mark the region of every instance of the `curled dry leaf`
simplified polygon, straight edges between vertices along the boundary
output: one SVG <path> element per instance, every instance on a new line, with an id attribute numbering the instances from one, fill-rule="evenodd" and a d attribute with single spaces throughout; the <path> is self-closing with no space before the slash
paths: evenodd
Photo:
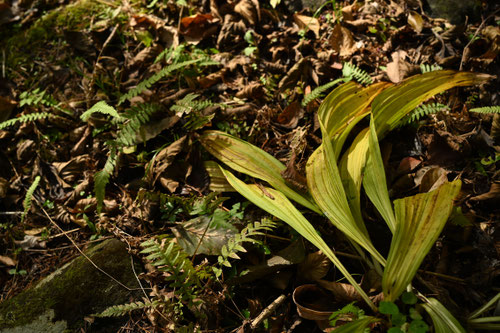
<path id="1" fill-rule="evenodd" d="M 241 90 L 236 93 L 236 97 L 239 98 L 244 98 L 257 99 L 263 96 L 264 94 L 264 90 L 261 84 L 257 82 L 254 82 L 244 86 Z"/>
<path id="2" fill-rule="evenodd" d="M 4 178 L 0 177 L 0 199 L 5 198 L 6 195 L 9 187 L 9 182 Z"/>
<path id="3" fill-rule="evenodd" d="M 217 29 L 217 24 L 219 20 L 210 14 L 198 14 L 200 13 L 187 17 L 182 18 L 181 23 L 180 29 L 180 33 L 185 37 L 188 42 L 198 42 L 207 37 L 215 33 Z"/>
<path id="4" fill-rule="evenodd" d="M 491 185 L 490 190 L 487 192 L 477 196 L 471 198 L 470 200 L 476 201 L 480 201 L 491 204 L 496 204 L 500 203 L 500 182 L 493 182 Z"/>
<path id="5" fill-rule="evenodd" d="M 17 262 L 13 259 L 9 257 L 0 255 L 0 263 L 5 265 L 8 266 L 16 266 L 17 264 Z"/>
<path id="6" fill-rule="evenodd" d="M 311 320 L 327 320 L 333 312 L 338 309 L 338 304 L 335 303 L 331 294 L 327 291 L 314 284 L 306 284 L 296 288 L 293 293 L 293 300 L 297 307 L 297 311 L 300 317 Z"/>
<path id="7" fill-rule="evenodd" d="M 301 106 L 301 104 L 297 101 L 295 101 L 290 104 L 279 114 L 277 118 L 277 122 L 282 126 L 286 128 L 292 129 L 297 127 L 299 120 L 304 116 L 304 111 Z"/>
<path id="8" fill-rule="evenodd" d="M 240 0 L 238 4 L 235 6 L 234 11 L 239 14 L 248 21 L 251 25 L 255 25 L 256 23 L 260 21 L 260 8 L 258 0 Z"/>

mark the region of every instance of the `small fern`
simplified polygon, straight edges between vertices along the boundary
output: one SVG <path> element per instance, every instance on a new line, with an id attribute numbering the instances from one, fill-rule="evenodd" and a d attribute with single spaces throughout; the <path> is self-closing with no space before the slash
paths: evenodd
<path id="1" fill-rule="evenodd" d="M 444 69 L 440 66 L 436 64 L 431 65 L 427 64 L 421 64 L 420 67 L 422 74 L 429 72 L 440 70 Z"/>
<path id="2" fill-rule="evenodd" d="M 483 113 L 496 113 L 500 114 L 500 106 L 484 106 L 486 107 L 474 108 L 469 110 L 470 112 Z"/>
<path id="3" fill-rule="evenodd" d="M 177 101 L 175 105 L 171 106 L 170 110 L 176 112 L 176 115 L 180 117 L 184 114 L 188 114 L 192 112 L 201 111 L 208 107 L 217 105 L 222 106 L 219 104 L 214 103 L 209 100 L 201 101 L 196 100 L 199 96 L 198 94 L 188 93 L 185 97 L 178 101 Z"/>
<path id="4" fill-rule="evenodd" d="M 419 106 L 416 108 L 404 118 L 401 120 L 401 124 L 403 125 L 407 124 L 412 123 L 427 115 L 437 113 L 437 112 L 449 110 L 449 107 L 445 105 L 438 103 L 431 103 L 429 104 L 423 104 Z"/>
<path id="5" fill-rule="evenodd" d="M 117 153 L 116 148 L 112 147 L 108 156 L 107 160 L 103 169 L 95 173 L 94 178 L 94 192 L 96 197 L 97 205 L 97 212 L 100 214 L 102 210 L 104 198 L 105 198 L 105 189 L 108 183 L 110 178 L 113 173 L 117 163 Z"/>
<path id="6" fill-rule="evenodd" d="M 158 106 L 153 104 L 142 104 L 136 107 L 132 107 L 127 113 L 123 119 L 128 119 L 123 124 L 119 126 L 119 129 L 117 133 L 116 142 L 119 146 L 131 146 L 137 144 L 137 137 L 140 133 L 140 129 L 142 125 L 146 124 L 150 119 L 152 114 L 159 110 Z"/>
<path id="7" fill-rule="evenodd" d="M 44 112 L 40 112 L 42 113 L 34 113 L 23 115 L 19 117 L 10 119 L 0 123 L 0 130 L 4 129 L 17 123 L 22 123 L 34 121 L 47 118 L 51 116 L 52 116 L 52 114 Z"/>
<path id="8" fill-rule="evenodd" d="M 220 267 L 224 266 L 231 267 L 231 263 L 229 262 L 229 258 L 240 259 L 236 252 L 246 252 L 245 248 L 242 245 L 243 242 L 248 242 L 260 244 L 261 242 L 252 237 L 260 235 L 264 235 L 264 231 L 271 231 L 277 224 L 268 219 L 264 218 L 259 222 L 250 223 L 243 229 L 231 239 L 223 246 L 221 250 L 221 254 L 218 258 L 218 263 Z M 214 266 L 212 268 L 216 276 L 216 277 L 220 277 L 222 273 L 222 269 Z"/>
<path id="9" fill-rule="evenodd" d="M 115 108 L 109 105 L 104 101 L 100 101 L 95 104 L 88 110 L 83 113 L 80 117 L 83 121 L 87 121 L 93 113 L 100 113 L 104 114 L 109 115 L 119 120 L 123 119 L 122 118 L 118 113 Z"/>
<path id="10" fill-rule="evenodd" d="M 130 312 L 133 311 L 148 308 L 154 307 L 156 303 L 142 302 L 138 301 L 130 303 L 121 305 L 117 305 L 109 307 L 100 313 L 92 315 L 95 317 L 117 317 L 125 315 Z"/>
<path id="11" fill-rule="evenodd" d="M 41 104 L 52 107 L 57 105 L 58 103 L 52 95 L 46 93 L 46 91 L 42 91 L 38 88 L 30 92 L 26 91 L 20 94 L 20 101 L 19 106 L 21 107 L 25 105 L 31 105 L 35 106 Z"/>
<path id="12" fill-rule="evenodd" d="M 169 287 L 173 289 L 176 299 L 177 297 L 179 309 L 186 305 L 191 306 L 197 303 L 195 299 L 199 292 L 201 284 L 200 273 L 194 267 L 184 250 L 173 241 L 167 238 L 163 244 L 159 244 L 154 238 L 140 244 L 144 248 L 140 253 L 148 254 L 147 259 L 151 261 L 153 266 L 157 267 L 159 271 L 167 273 L 165 279 L 169 283 Z"/>
<path id="13" fill-rule="evenodd" d="M 127 100 L 129 100 L 143 92 L 157 82 L 163 78 L 176 70 L 187 67 L 189 65 L 199 62 L 204 59 L 193 59 L 185 61 L 179 63 L 175 63 L 165 67 L 158 72 L 153 75 L 149 78 L 141 82 L 135 87 L 130 90 L 125 94 L 120 97 L 118 104 L 121 104 Z"/>
<path id="14" fill-rule="evenodd" d="M 38 186 L 40 180 L 40 176 L 36 176 L 35 180 L 33 182 L 26 193 L 26 194 L 25 198 L 23 202 L 23 207 L 24 209 L 21 218 L 21 222 L 24 222 L 24 220 L 27 214 L 31 207 L 32 198 L 35 191 Z"/>
<path id="15" fill-rule="evenodd" d="M 355 65 L 350 63 L 344 63 L 342 71 L 343 77 L 349 79 L 353 79 L 357 81 L 361 84 L 362 84 L 366 85 L 374 83 L 372 79 L 367 72 Z"/>
<path id="16" fill-rule="evenodd" d="M 309 94 L 305 95 L 305 96 L 302 102 L 302 107 L 303 107 L 307 106 L 310 102 L 316 99 L 321 97 L 324 92 L 330 89 L 339 83 L 348 81 L 350 79 L 346 78 L 340 78 L 325 84 L 317 87 L 310 92 Z"/>

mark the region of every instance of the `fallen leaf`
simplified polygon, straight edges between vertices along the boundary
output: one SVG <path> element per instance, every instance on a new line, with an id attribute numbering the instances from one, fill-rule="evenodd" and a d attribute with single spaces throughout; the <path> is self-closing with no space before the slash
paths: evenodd
<path id="1" fill-rule="evenodd" d="M 7 266 L 16 266 L 17 264 L 17 262 L 13 259 L 9 257 L 0 255 L 0 263 L 1 263 Z"/>
<path id="2" fill-rule="evenodd" d="M 234 7 L 234 11 L 239 14 L 248 21 L 251 25 L 255 25 L 260 19 L 260 8 L 258 0 L 240 0 L 236 6 Z"/>
<path id="3" fill-rule="evenodd" d="M 334 28 L 331 35 L 329 39 L 329 43 L 335 52 L 336 51 L 342 57 L 346 57 L 350 56 L 357 51 L 357 47 L 354 41 L 352 33 L 348 29 L 344 27 L 339 24 L 337 24 Z"/>
<path id="4" fill-rule="evenodd" d="M 422 161 L 416 158 L 409 156 L 411 157 L 406 157 L 402 159 L 397 169 L 397 174 L 400 175 L 409 173 L 416 169 L 422 162 Z"/>
<path id="5" fill-rule="evenodd" d="M 496 204 L 500 203 L 500 182 L 493 182 L 491 185 L 490 190 L 487 192 L 477 196 L 471 198 L 470 200 L 476 201 L 480 201 L 492 204 Z"/>
<path id="6" fill-rule="evenodd" d="M 448 181 L 447 174 L 449 173 L 441 167 L 433 167 L 426 172 L 423 176 L 420 182 L 419 187 L 420 193 L 426 193 L 436 189 Z"/>
<path id="7" fill-rule="evenodd" d="M 317 38 L 319 38 L 320 26 L 319 20 L 313 17 L 302 15 L 296 13 L 293 15 L 294 21 L 298 26 L 300 29 L 305 30 L 309 30 L 313 31 Z"/>
<path id="8" fill-rule="evenodd" d="M 23 240 L 19 241 L 14 241 L 15 244 L 19 246 L 24 250 L 27 250 L 33 248 L 46 248 L 46 241 L 42 241 L 42 238 L 37 236 L 25 235 Z"/>
<path id="9" fill-rule="evenodd" d="M 9 187 L 9 182 L 4 178 L 0 177 L 0 199 L 5 198 Z"/>
<path id="10" fill-rule="evenodd" d="M 400 50 L 391 54 L 392 62 L 388 63 L 386 71 L 388 77 L 393 83 L 397 83 L 403 80 L 409 70 L 409 64 L 405 60 L 407 56 L 406 51 Z"/>
<path id="11" fill-rule="evenodd" d="M 416 32 L 421 33 L 421 32 L 423 28 L 424 21 L 421 15 L 414 11 L 409 11 L 408 18 L 408 23 Z"/>
<path id="12" fill-rule="evenodd" d="M 17 102 L 13 100 L 12 100 L 8 97 L 4 96 L 0 96 L 0 122 L 2 122 L 9 119 L 11 115 L 12 110 L 14 109 L 17 104 Z"/>
<path id="13" fill-rule="evenodd" d="M 330 267 L 330 260 L 320 251 L 308 254 L 306 258 L 303 262 L 298 265 L 298 276 L 307 281 L 318 281 L 322 279 L 328 272 Z"/>
<path id="14" fill-rule="evenodd" d="M 282 126 L 286 128 L 291 129 L 295 128 L 298 124 L 299 120 L 303 117 L 304 111 L 301 105 L 298 101 L 295 101 L 290 104 L 279 114 L 277 118 L 277 122 Z"/>
<path id="15" fill-rule="evenodd" d="M 181 18 L 180 33 L 186 38 L 187 42 L 196 43 L 213 34 L 217 31 L 217 24 L 219 20 L 210 14 L 199 14 L 200 13 L 187 17 Z"/>

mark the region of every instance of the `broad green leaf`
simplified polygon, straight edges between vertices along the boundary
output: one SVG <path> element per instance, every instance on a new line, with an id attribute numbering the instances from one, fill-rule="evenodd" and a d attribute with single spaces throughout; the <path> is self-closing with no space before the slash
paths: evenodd
<path id="1" fill-rule="evenodd" d="M 364 329 L 370 325 L 372 323 L 379 321 L 379 319 L 374 317 L 368 316 L 367 316 L 360 319 L 358 319 L 346 324 L 339 327 L 334 330 L 335 333 L 355 333 L 364 332 Z"/>
<path id="2" fill-rule="evenodd" d="M 317 204 L 332 223 L 335 226 L 347 236 L 369 252 L 379 262 L 385 266 L 385 261 L 372 244 L 362 220 L 356 221 L 351 212 L 340 176 L 332 144 L 329 140 L 323 140 L 323 144 L 312 154 L 307 163 L 306 170 L 307 180 L 309 191 Z"/>
<path id="3" fill-rule="evenodd" d="M 291 199 L 304 206 L 316 212 L 321 214 L 319 208 L 310 200 L 295 191 L 287 185 L 280 173 L 287 168 L 282 163 L 272 156 L 261 149 L 247 142 L 226 133 L 219 131 L 206 131 L 199 139 L 204 148 L 214 156 L 233 169 L 237 171 L 265 181 Z"/>
<path id="4" fill-rule="evenodd" d="M 433 191 L 393 201 L 397 223 L 396 229 L 393 237 L 382 281 L 383 290 L 386 301 L 395 301 L 410 283 L 424 258 L 435 242 L 443 228 L 451 212 L 454 199 L 460 190 L 461 184 L 460 179 L 446 184 Z"/>
<path id="5" fill-rule="evenodd" d="M 368 129 L 365 129 L 357 135 L 349 148 L 343 155 L 340 162 L 340 170 L 341 180 L 345 190 L 349 205 L 358 224 L 363 223 L 360 204 L 360 195 L 362 180 L 362 173 L 365 166 L 369 144 L 369 140 Z"/>
<path id="6" fill-rule="evenodd" d="M 386 133 L 397 127 L 400 120 L 407 114 L 418 106 L 422 102 L 437 94 L 453 87 L 474 85 L 484 83 L 493 77 L 489 75 L 469 72 L 459 72 L 451 70 L 444 70 L 440 71 L 434 71 L 423 74 L 413 76 L 403 81 L 399 84 L 388 88 L 383 91 L 373 100 L 372 107 L 372 112 L 375 116 L 377 132 L 379 138 L 383 138 Z"/>
<path id="7" fill-rule="evenodd" d="M 392 233 L 394 233 L 396 226 L 396 221 L 393 210 L 387 187 L 385 172 L 377 136 L 375 126 L 373 119 L 370 123 L 370 129 L 367 134 L 369 137 L 369 146 L 366 164 L 363 177 L 363 186 L 367 195 L 379 212 L 387 224 Z"/>
<path id="8" fill-rule="evenodd" d="M 335 265 L 372 309 L 376 309 L 373 303 L 352 276 L 342 264 L 330 248 L 319 235 L 315 228 L 311 224 L 282 193 L 271 188 L 254 185 L 248 185 L 237 178 L 229 171 L 221 169 L 232 187 L 252 203 L 288 224 L 302 236 L 314 245 L 326 255 Z"/>
<path id="9" fill-rule="evenodd" d="M 427 311 L 433 322 L 434 332 L 439 333 L 466 333 L 465 329 L 461 326 L 457 319 L 437 300 L 433 298 L 426 298 L 426 303 L 422 304 L 423 308 Z"/>
<path id="10" fill-rule="evenodd" d="M 364 87 L 352 81 L 337 87 L 328 95 L 318 109 L 318 118 L 324 125 L 329 138 L 334 140 L 335 155 L 338 156 L 345 140 L 353 127 L 364 117 L 369 113 L 369 106 L 373 99 L 385 88 L 392 84 L 388 83 L 379 83 Z"/>

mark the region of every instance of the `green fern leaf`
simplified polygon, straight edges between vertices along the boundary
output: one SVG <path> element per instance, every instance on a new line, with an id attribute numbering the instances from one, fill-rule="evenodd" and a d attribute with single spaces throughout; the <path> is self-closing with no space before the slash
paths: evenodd
<path id="1" fill-rule="evenodd" d="M 305 95 L 305 96 L 302 102 L 302 106 L 304 107 L 308 105 L 309 103 L 315 99 L 319 98 L 323 93 L 336 85 L 341 82 L 345 82 L 349 80 L 348 78 L 340 78 L 320 86 L 311 91 L 309 94 Z"/>
<path id="2" fill-rule="evenodd" d="M 0 123 L 0 130 L 13 125 L 17 123 L 23 123 L 47 118 L 53 116 L 49 113 L 43 112 L 41 113 L 34 113 L 23 115 L 19 117 L 10 119 Z"/>
<path id="3" fill-rule="evenodd" d="M 80 118 L 84 121 L 87 121 L 93 113 L 97 113 L 96 112 L 112 116 L 114 118 L 121 120 L 122 118 L 118 113 L 115 108 L 109 105 L 104 101 L 100 101 L 95 104 L 88 110 L 82 114 Z"/>
<path id="4" fill-rule="evenodd" d="M 120 97 L 119 101 L 119 105 L 128 100 L 138 95 L 143 92 L 157 82 L 174 71 L 183 68 L 187 66 L 201 61 L 203 59 L 193 59 L 173 64 L 165 67 L 155 74 L 149 78 L 145 80 L 140 82 L 136 87 L 130 90 L 125 94 Z"/>
<path id="5" fill-rule="evenodd" d="M 484 106 L 486 107 L 474 108 L 469 110 L 470 112 L 483 113 L 499 113 L 500 115 L 500 106 Z"/>
<path id="6" fill-rule="evenodd" d="M 422 74 L 433 71 L 441 70 L 444 69 L 440 66 L 436 64 L 431 65 L 427 64 L 421 64 L 420 67 Z"/>
<path id="7" fill-rule="evenodd" d="M 105 198 L 105 189 L 113 172 L 117 162 L 117 153 L 115 148 L 111 148 L 108 158 L 103 169 L 97 172 L 94 176 L 94 192 L 96 197 L 97 203 L 97 211 L 99 215 L 102 210 L 104 198 Z"/>
<path id="8" fill-rule="evenodd" d="M 343 76 L 346 78 L 350 79 L 354 79 L 360 83 L 365 85 L 372 84 L 373 82 L 372 78 L 370 77 L 368 73 L 355 65 L 350 63 L 344 63 L 342 71 Z"/>
<path id="9" fill-rule="evenodd" d="M 127 113 L 126 118 L 128 118 L 120 128 L 117 133 L 116 142 L 119 146 L 132 146 L 136 144 L 138 140 L 138 136 L 142 133 L 140 133 L 141 126 L 147 123 L 150 119 L 153 113 L 154 113 L 159 109 L 157 105 L 149 104 L 141 104 L 140 106 L 134 107 Z M 143 141 L 145 141 L 145 137 L 143 135 Z"/>
<path id="10" fill-rule="evenodd" d="M 433 114 L 438 112 L 443 111 L 449 110 L 449 107 L 445 105 L 438 103 L 432 103 L 428 104 L 423 104 L 419 106 L 416 108 L 404 118 L 400 121 L 401 125 L 412 123 L 427 115 Z"/>
<path id="11" fill-rule="evenodd" d="M 153 305 L 152 303 L 147 304 L 139 301 L 138 302 L 134 302 L 127 304 L 111 306 L 100 313 L 98 314 L 94 314 L 94 317 L 116 317 L 125 315 L 130 312 L 133 311 L 150 307 L 154 306 Z"/>
<path id="12" fill-rule="evenodd" d="M 21 217 L 21 222 L 24 222 L 25 217 L 30 209 L 31 207 L 31 203 L 33 195 L 35 191 L 38 186 L 40 180 L 40 176 L 36 176 L 35 180 L 33 182 L 29 188 L 26 194 L 25 198 L 23 202 L 23 206 L 24 210 Z"/>

